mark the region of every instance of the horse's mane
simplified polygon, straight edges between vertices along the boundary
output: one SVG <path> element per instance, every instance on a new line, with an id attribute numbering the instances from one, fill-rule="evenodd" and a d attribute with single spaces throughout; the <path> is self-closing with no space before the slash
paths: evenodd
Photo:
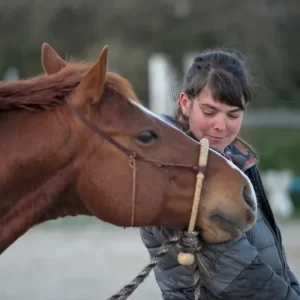
<path id="1" fill-rule="evenodd" d="M 64 102 L 67 95 L 78 85 L 84 74 L 91 66 L 91 64 L 83 63 L 70 62 L 64 69 L 57 73 L 52 75 L 39 75 L 35 77 L 16 81 L 0 82 L 0 110 L 23 109 L 35 111 L 35 110 L 48 109 Z M 107 71 L 105 87 L 111 87 L 115 89 L 125 97 L 138 102 L 138 99 L 129 81 L 123 77 Z"/>

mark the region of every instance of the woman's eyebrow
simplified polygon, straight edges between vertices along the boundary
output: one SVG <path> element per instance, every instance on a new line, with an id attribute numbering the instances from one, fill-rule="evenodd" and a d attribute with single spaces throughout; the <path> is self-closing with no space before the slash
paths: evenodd
<path id="1" fill-rule="evenodd" d="M 199 104 L 201 107 L 215 110 L 219 110 L 218 108 L 212 105 L 203 103 L 199 103 Z M 232 108 L 234 109 L 227 111 L 230 113 L 238 112 L 243 111 L 245 110 L 243 109 L 238 107 L 236 108 Z"/>
<path id="2" fill-rule="evenodd" d="M 237 112 L 244 111 L 244 109 L 242 108 L 236 108 L 229 111 L 230 112 Z"/>
<path id="3" fill-rule="evenodd" d="M 206 108 L 218 110 L 218 108 L 212 105 L 207 104 L 199 103 L 201 107 Z"/>

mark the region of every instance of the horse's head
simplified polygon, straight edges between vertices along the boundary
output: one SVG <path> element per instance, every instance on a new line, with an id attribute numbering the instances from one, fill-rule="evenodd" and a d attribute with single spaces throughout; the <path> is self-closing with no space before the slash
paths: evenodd
<path id="1" fill-rule="evenodd" d="M 166 164 L 198 165 L 199 144 L 177 129 L 171 126 L 139 104 L 129 82 L 116 74 L 107 73 L 107 48 L 104 48 L 95 64 L 83 75 L 80 82 L 69 95 L 66 100 L 81 115 L 110 137 L 106 139 L 95 129 L 79 120 L 77 116 L 69 110 L 70 131 L 77 154 L 75 162 L 77 169 L 74 179 L 74 189 L 86 207 L 92 214 L 105 221 L 121 226 L 166 226 L 172 228 L 186 228 L 189 222 L 196 180 L 195 174 L 190 167 L 182 168 L 171 166 L 162 168 L 146 160 L 154 160 Z M 256 198 L 251 184 L 247 177 L 231 163 L 214 151 L 210 149 L 196 225 L 200 229 L 205 240 L 211 242 L 218 242 L 228 240 L 236 236 L 240 232 L 249 229 L 255 221 L 256 209 Z M 67 65 L 50 46 L 46 45 L 43 49 L 43 65 L 46 74 L 54 74 Z M 131 150 L 137 154 L 137 160 L 129 160 Z M 111 137 L 121 148 L 111 143 Z M 130 150 L 127 154 L 126 149 Z"/>

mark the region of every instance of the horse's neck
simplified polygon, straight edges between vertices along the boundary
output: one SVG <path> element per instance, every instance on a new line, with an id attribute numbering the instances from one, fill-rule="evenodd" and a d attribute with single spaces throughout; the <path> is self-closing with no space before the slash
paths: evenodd
<path id="1" fill-rule="evenodd" d="M 42 222 L 49 219 L 69 214 L 67 209 L 62 203 L 60 196 L 67 193 L 67 187 L 73 171 L 71 161 L 72 161 L 71 152 L 69 143 L 67 142 L 71 137 L 66 123 L 64 127 L 58 123 L 64 124 L 54 112 L 50 113 L 43 112 L 30 114 L 24 112 L 16 113 L 14 117 L 10 112 L 3 115 L 2 122 L 0 125 L 0 157 L 5 158 L 1 160 L 0 171 L 0 253 L 35 224 Z"/>
<path id="2" fill-rule="evenodd" d="M 56 206 L 61 194 L 64 192 L 66 186 L 66 182 L 70 176 L 70 167 L 62 170 L 57 174 L 45 182 L 44 184 L 34 191 L 23 197 L 13 206 L 9 210 L 0 220 L 0 254 L 17 239 L 33 226 L 44 221 L 45 215 L 48 211 L 50 211 Z"/>
<path id="3" fill-rule="evenodd" d="M 64 166 L 68 157 L 64 157 L 64 142 L 66 139 L 66 130 L 57 124 L 55 113 L 48 113 L 43 111 L 38 113 L 21 112 L 17 113 L 9 112 L 2 115 L 0 127 L 0 157 L 6 159 L 1 159 L 0 170 L 0 218 L 20 199 L 36 190 Z"/>

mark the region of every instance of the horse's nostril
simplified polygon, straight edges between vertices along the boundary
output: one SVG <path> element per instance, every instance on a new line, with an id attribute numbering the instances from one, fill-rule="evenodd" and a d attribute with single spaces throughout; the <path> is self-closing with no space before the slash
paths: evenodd
<path id="1" fill-rule="evenodd" d="M 246 203 L 252 211 L 255 211 L 256 209 L 256 205 L 255 200 L 252 196 L 247 187 L 246 185 L 243 189 L 243 197 Z"/>

